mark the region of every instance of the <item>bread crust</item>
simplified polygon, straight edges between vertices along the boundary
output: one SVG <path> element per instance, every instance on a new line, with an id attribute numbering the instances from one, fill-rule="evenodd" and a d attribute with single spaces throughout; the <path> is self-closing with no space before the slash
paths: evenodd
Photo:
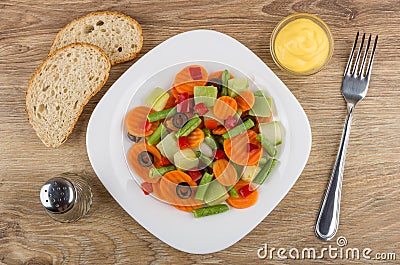
<path id="1" fill-rule="evenodd" d="M 136 25 L 139 30 L 140 34 L 140 42 L 137 50 L 135 53 L 128 57 L 113 61 L 110 60 L 112 66 L 121 63 L 132 60 L 139 54 L 142 48 L 143 44 L 143 34 L 142 29 L 140 25 L 136 20 L 129 16 L 119 12 L 113 11 L 95 11 L 97 12 L 92 12 L 82 17 L 77 18 L 73 20 L 62 28 L 57 34 L 51 46 L 50 51 L 54 50 L 55 44 L 60 38 L 66 28 L 87 18 L 90 17 L 98 15 L 112 15 L 129 20 L 131 22 Z M 79 43 L 83 43 L 85 42 L 81 42 Z"/>
<path id="2" fill-rule="evenodd" d="M 27 89 L 25 95 L 25 100 L 26 102 L 25 107 L 25 111 L 28 117 L 28 120 L 35 131 L 40 140 L 48 147 L 54 147 L 54 148 L 58 147 L 67 140 L 69 136 L 72 132 L 85 106 L 94 95 L 104 86 L 108 79 L 111 67 L 111 63 L 108 57 L 101 48 L 92 44 L 86 43 L 73 43 L 56 50 L 45 58 L 38 67 L 28 82 Z M 76 46 L 89 46 L 100 52 L 106 60 L 108 65 L 105 77 L 100 83 L 99 86 L 94 89 L 93 92 L 86 97 L 77 113 L 77 114 L 67 133 L 62 141 L 54 145 L 50 144 L 44 139 L 40 136 L 33 123 L 32 119 L 28 110 L 28 102 L 27 97 L 30 89 L 34 80 L 39 73 L 45 63 L 51 59 L 54 55 L 67 49 Z"/>

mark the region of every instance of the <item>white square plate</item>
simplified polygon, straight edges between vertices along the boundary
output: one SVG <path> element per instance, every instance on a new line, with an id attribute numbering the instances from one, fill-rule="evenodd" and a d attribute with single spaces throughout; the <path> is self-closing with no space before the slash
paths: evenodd
<path id="1" fill-rule="evenodd" d="M 236 40 L 219 32 L 207 30 L 194 30 L 177 35 L 165 41 L 150 51 L 128 69 L 111 87 L 98 104 L 89 121 L 86 138 L 88 156 L 95 172 L 108 191 L 127 213 L 146 229 L 161 240 L 176 249 L 190 253 L 202 254 L 215 252 L 227 248 L 241 239 L 259 224 L 276 206 L 284 197 L 299 177 L 308 159 L 311 147 L 311 131 L 306 114 L 294 96 L 276 75 L 253 52 Z M 194 63 L 200 64 L 210 71 L 221 70 L 222 66 L 233 72 L 239 72 L 253 78 L 259 89 L 266 91 L 274 100 L 276 112 L 273 117 L 281 121 L 285 132 L 282 146 L 280 146 L 278 158 L 280 162 L 260 189 L 258 202 L 252 207 L 245 209 L 232 209 L 222 214 L 196 219 L 192 214 L 180 211 L 157 200 L 150 196 L 145 196 L 132 177 L 133 173 L 126 163 L 124 151 L 127 143 L 123 138 L 125 131 L 123 124 L 125 113 L 134 105 L 142 104 L 144 96 L 149 93 L 148 89 L 157 86 L 168 88 L 175 73 L 182 67 Z"/>

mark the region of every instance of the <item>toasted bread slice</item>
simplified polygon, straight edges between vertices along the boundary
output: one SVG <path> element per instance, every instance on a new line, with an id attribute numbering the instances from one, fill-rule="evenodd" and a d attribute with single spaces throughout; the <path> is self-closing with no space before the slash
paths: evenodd
<path id="1" fill-rule="evenodd" d="M 134 59 L 141 49 L 143 42 L 142 30 L 140 24 L 132 18 L 123 14 L 116 12 L 105 11 L 101 12 L 94 12 L 72 21 L 59 31 L 52 45 L 50 52 L 51 53 L 60 48 L 72 43 L 89 43 L 98 46 L 106 53 L 110 60 L 112 65 Z"/>
<path id="2" fill-rule="evenodd" d="M 39 137 L 46 146 L 53 147 L 58 147 L 65 141 L 72 131 L 84 107 L 91 97 L 97 93 L 105 83 L 108 78 L 111 65 L 109 60 L 105 53 L 99 48 L 93 45 L 76 43 L 67 46 L 57 50 L 46 58 L 40 65 L 29 81 L 26 93 L 26 110 L 30 122 Z"/>

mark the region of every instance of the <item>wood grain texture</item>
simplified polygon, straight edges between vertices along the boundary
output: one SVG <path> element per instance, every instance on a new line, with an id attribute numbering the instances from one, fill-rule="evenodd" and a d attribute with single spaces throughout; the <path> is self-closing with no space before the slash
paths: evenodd
<path id="1" fill-rule="evenodd" d="M 370 87 L 366 98 L 356 109 L 348 152 L 343 186 L 341 219 L 338 234 L 347 237 L 349 247 L 371 248 L 376 252 L 397 252 L 397 261 L 385 261 L 394 264 L 400 259 L 400 192 L 400 140 L 400 87 L 400 5 L 398 0 L 340 1 L 283 0 L 255 1 L 186 1 L 79 1 L 75 0 L 59 1 L 50 0 L 22 1 L 5 0 L 0 3 L 0 227 L 0 264 L 257 264 L 289 264 L 296 263 L 315 264 L 321 261 L 272 260 L 258 260 L 257 249 L 265 243 L 274 248 L 328 247 L 329 242 L 320 242 L 314 235 L 313 228 L 322 195 L 327 183 L 336 154 L 345 116 L 345 103 L 340 93 L 342 73 L 357 30 L 379 34 L 379 42 Z M 214 29 L 230 35 L 251 49 L 280 77 L 298 99 L 308 115 L 313 134 L 312 150 L 306 167 L 296 184 L 274 211 L 249 234 L 233 246 L 223 251 L 207 255 L 191 255 L 175 250 L 154 237 L 131 218 L 112 198 L 95 175 L 88 161 L 85 144 L 85 133 L 90 114 L 109 87 L 133 62 L 113 66 L 108 83 L 86 106 L 69 140 L 58 149 L 47 149 L 37 137 L 27 121 L 24 109 L 27 81 L 42 59 L 46 56 L 57 31 L 72 19 L 97 10 L 119 11 L 136 18 L 143 27 L 144 45 L 140 56 L 171 36 L 192 29 Z M 295 77 L 278 70 L 269 53 L 269 38 L 274 27 L 283 17 L 296 12 L 316 13 L 330 26 L 335 40 L 335 50 L 332 60 L 324 70 L 310 77 Z M 93 185 L 94 203 L 90 213 L 76 224 L 59 224 L 47 217 L 40 205 L 38 194 L 41 184 L 52 176 L 67 171 L 82 173 Z M 329 259 L 328 263 L 361 264 L 386 263 L 372 260 L 337 260 Z"/>

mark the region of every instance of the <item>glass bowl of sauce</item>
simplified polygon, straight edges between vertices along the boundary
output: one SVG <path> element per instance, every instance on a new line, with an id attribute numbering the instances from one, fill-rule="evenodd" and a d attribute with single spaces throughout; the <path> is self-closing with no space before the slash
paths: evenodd
<path id="1" fill-rule="evenodd" d="M 280 22 L 278 24 L 273 31 L 270 42 L 270 48 L 272 57 L 276 64 L 282 69 L 294 75 L 311 75 L 318 72 L 328 63 L 332 56 L 333 52 L 333 37 L 327 25 L 319 18 L 310 14 L 301 13 L 288 16 Z"/>

